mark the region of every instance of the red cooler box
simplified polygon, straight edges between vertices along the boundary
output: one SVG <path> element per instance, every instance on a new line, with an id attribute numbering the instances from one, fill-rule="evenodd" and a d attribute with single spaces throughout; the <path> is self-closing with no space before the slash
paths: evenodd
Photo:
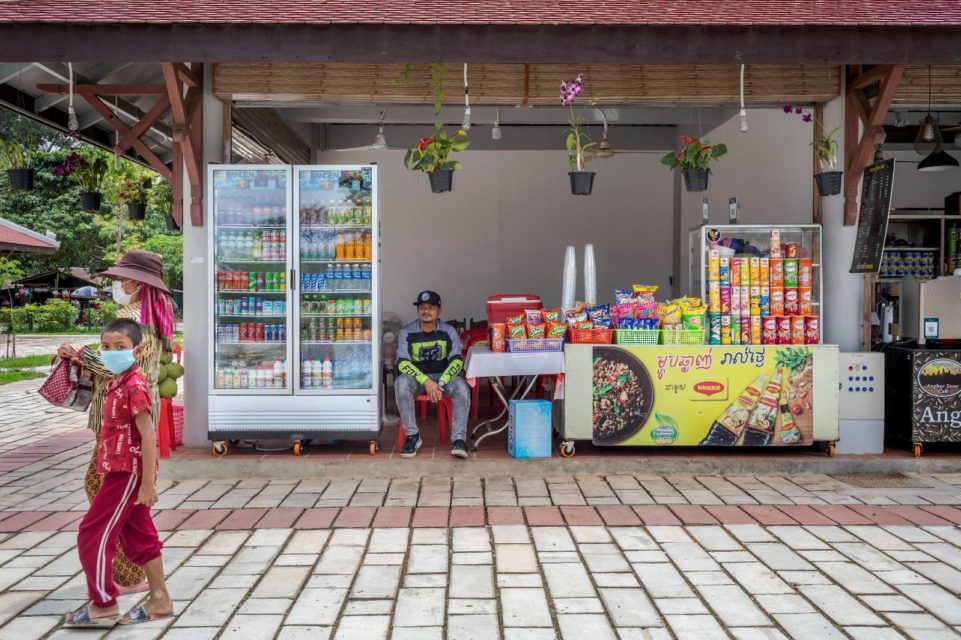
<path id="1" fill-rule="evenodd" d="M 487 303 L 487 319 L 489 324 L 498 323 L 505 323 L 508 316 L 512 315 L 523 314 L 525 310 L 534 309 L 543 309 L 543 305 L 539 296 L 531 294 L 503 294 L 489 297 Z"/>

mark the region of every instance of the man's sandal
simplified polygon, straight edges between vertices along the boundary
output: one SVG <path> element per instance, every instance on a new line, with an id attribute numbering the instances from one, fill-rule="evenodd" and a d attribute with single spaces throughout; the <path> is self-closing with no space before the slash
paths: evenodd
<path id="1" fill-rule="evenodd" d="M 63 628 L 92 628 L 109 629 L 116 625 L 120 619 L 120 614 L 110 616 L 93 618 L 91 611 L 91 604 L 88 603 L 80 608 L 65 615 L 64 619 Z"/>
<path id="2" fill-rule="evenodd" d="M 173 617 L 174 613 L 172 611 L 165 614 L 152 614 L 148 612 L 143 604 L 141 604 L 131 610 L 121 618 L 117 624 L 125 626 L 160 620 Z"/>

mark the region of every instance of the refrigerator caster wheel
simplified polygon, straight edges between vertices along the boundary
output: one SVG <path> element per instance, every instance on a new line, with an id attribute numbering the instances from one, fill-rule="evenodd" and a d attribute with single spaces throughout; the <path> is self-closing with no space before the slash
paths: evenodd
<path id="1" fill-rule="evenodd" d="M 369 451 L 370 455 L 375 456 L 377 453 L 379 448 L 377 442 L 372 440 L 373 441 L 369 441 Z"/>
<path id="2" fill-rule="evenodd" d="M 920 458 L 922 454 L 922 444 L 920 443 L 915 443 L 913 446 L 913 454 L 915 458 Z"/>
<path id="3" fill-rule="evenodd" d="M 836 451 L 836 443 L 834 442 L 829 442 L 827 445 L 827 455 L 830 457 L 835 457 Z"/>
<path id="4" fill-rule="evenodd" d="M 302 446 L 300 441 L 296 441 L 293 445 L 293 452 L 295 456 L 300 456 L 302 451 Z"/>
<path id="5" fill-rule="evenodd" d="M 575 456 L 576 452 L 575 446 L 573 442 L 565 442 L 560 445 L 559 451 L 562 458 L 570 458 Z"/>
<path id="6" fill-rule="evenodd" d="M 226 442 L 222 441 L 214 441 L 211 448 L 212 454 L 216 457 L 221 458 L 226 456 L 228 451 L 228 446 Z"/>

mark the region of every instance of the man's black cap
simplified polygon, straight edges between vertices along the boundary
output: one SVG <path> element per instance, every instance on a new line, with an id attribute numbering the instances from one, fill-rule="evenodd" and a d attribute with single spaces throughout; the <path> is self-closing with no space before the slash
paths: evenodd
<path id="1" fill-rule="evenodd" d="M 441 306 L 441 299 L 438 293 L 429 290 L 425 290 L 418 294 L 417 299 L 413 304 L 416 306 L 423 304 L 431 304 L 437 306 Z"/>

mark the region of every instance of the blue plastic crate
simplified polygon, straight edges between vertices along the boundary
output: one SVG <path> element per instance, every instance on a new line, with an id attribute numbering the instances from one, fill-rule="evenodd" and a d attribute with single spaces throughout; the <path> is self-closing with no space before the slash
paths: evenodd
<path id="1" fill-rule="evenodd" d="M 514 458 L 550 458 L 552 453 L 552 407 L 551 402 L 544 400 L 511 400 L 509 405 L 510 417 L 508 431 L 508 454 Z"/>

